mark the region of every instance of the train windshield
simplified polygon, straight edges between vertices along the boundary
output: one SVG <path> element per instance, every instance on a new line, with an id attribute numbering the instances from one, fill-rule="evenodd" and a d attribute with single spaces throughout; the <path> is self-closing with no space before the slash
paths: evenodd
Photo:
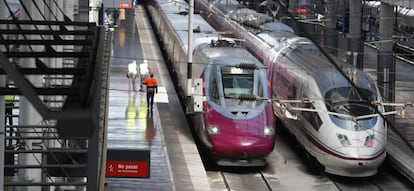
<path id="1" fill-rule="evenodd" d="M 223 67 L 221 71 L 222 88 L 224 100 L 223 98 L 221 105 L 225 106 L 241 108 L 249 108 L 256 107 L 263 102 L 262 100 L 254 101 L 249 101 L 239 100 L 239 95 L 252 95 L 260 97 L 267 97 L 266 88 L 266 77 L 265 70 L 251 70 L 241 69 L 233 67 Z"/>
<path id="2" fill-rule="evenodd" d="M 222 76 L 223 78 L 223 84 L 224 96 L 227 97 L 234 97 L 243 94 L 252 94 L 253 86 L 253 75 L 251 74 L 226 74 Z"/>
<path id="3" fill-rule="evenodd" d="M 360 95 L 354 88 L 348 87 L 340 87 L 338 88 L 334 88 L 328 91 L 325 95 L 327 109 L 331 112 L 342 114 L 350 116 L 359 116 L 368 115 L 376 113 L 376 111 L 370 103 L 371 101 L 375 100 L 375 94 L 367 89 L 359 88 L 359 92 L 364 95 Z M 365 101 L 368 99 L 370 101 Z M 338 115 L 337 117 L 342 117 Z"/>

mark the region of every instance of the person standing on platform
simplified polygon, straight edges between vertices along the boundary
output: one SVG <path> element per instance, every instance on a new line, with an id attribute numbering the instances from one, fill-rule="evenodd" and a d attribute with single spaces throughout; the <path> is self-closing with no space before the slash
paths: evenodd
<path id="1" fill-rule="evenodd" d="M 127 77 L 131 82 L 133 91 L 136 91 L 136 80 L 138 76 L 139 72 L 138 73 L 138 68 L 137 64 L 135 60 L 132 61 L 132 62 L 128 64 L 128 70 Z"/>
<path id="2" fill-rule="evenodd" d="M 157 81 L 154 77 L 154 74 L 152 73 L 150 73 L 149 77 L 148 77 L 144 80 L 143 84 L 146 85 L 147 89 L 147 106 L 148 110 L 150 107 L 152 111 L 153 108 L 154 97 L 155 93 L 158 93 Z"/>
<path id="3" fill-rule="evenodd" d="M 118 9 L 114 9 L 113 14 L 114 22 L 113 20 L 114 26 L 117 26 L 117 21 L 119 17 L 119 10 Z"/>
<path id="4" fill-rule="evenodd" d="M 133 0 L 133 8 L 136 8 L 137 1 L 135 0 Z"/>
<path id="5" fill-rule="evenodd" d="M 150 72 L 149 71 L 148 63 L 147 60 L 143 60 L 145 61 L 139 65 L 140 77 L 139 76 L 140 82 L 140 90 L 142 93 L 143 89 L 143 80 L 147 78 L 148 77 Z"/>
<path id="6" fill-rule="evenodd" d="M 121 27 L 124 27 L 125 26 L 126 12 L 124 11 L 127 11 L 123 8 L 119 9 L 119 18 Z"/>

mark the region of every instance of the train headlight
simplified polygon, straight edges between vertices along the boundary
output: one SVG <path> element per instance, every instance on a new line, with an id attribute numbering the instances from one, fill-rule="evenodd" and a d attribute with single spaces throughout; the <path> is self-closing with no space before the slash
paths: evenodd
<path id="1" fill-rule="evenodd" d="M 337 134 L 337 137 L 339 141 L 342 146 L 350 146 L 351 144 L 349 140 L 346 135 L 341 134 Z"/>
<path id="2" fill-rule="evenodd" d="M 271 126 L 265 126 L 264 129 L 264 135 L 268 135 L 273 136 L 275 132 L 275 129 Z"/>
<path id="3" fill-rule="evenodd" d="M 374 135 L 370 135 L 366 137 L 364 145 L 368 147 L 373 147 L 374 143 Z"/>
<path id="4" fill-rule="evenodd" d="M 220 134 L 220 130 L 218 126 L 216 125 L 208 125 L 207 128 L 208 133 L 211 134 Z"/>

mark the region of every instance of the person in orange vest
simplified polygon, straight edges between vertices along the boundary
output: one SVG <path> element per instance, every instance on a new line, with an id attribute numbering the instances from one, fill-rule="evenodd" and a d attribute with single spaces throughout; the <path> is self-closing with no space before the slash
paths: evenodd
<path id="1" fill-rule="evenodd" d="M 158 93 L 157 81 L 154 77 L 154 74 L 152 73 L 150 73 L 150 76 L 146 78 L 143 82 L 144 86 L 145 84 L 147 88 L 147 107 L 149 110 L 150 106 L 152 111 L 153 106 L 154 98 L 155 93 Z"/>

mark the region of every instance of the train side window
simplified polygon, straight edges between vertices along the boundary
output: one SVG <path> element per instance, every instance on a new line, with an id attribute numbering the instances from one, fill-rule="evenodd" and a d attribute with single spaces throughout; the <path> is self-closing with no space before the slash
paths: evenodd
<path id="1" fill-rule="evenodd" d="M 267 88 L 268 83 L 267 80 L 266 71 L 264 70 L 258 70 L 254 72 L 254 83 L 253 88 L 254 86 L 253 94 L 262 98 L 268 98 Z M 258 100 L 256 103 L 256 105 L 264 103 L 263 102 L 263 100 Z"/>
<path id="2" fill-rule="evenodd" d="M 271 82 L 273 85 L 271 86 L 271 90 L 272 92 L 270 93 L 274 96 L 272 97 L 278 97 L 276 93 L 279 88 L 278 75 L 279 75 L 278 72 L 277 67 L 274 67 L 273 70 L 272 75 L 271 79 L 272 78 Z"/>
<path id="3" fill-rule="evenodd" d="M 212 76 L 211 78 L 211 82 L 209 90 L 210 90 L 210 96 L 211 100 L 217 104 L 220 104 L 219 94 L 218 90 L 217 83 L 215 76 Z"/>
<path id="4" fill-rule="evenodd" d="M 258 91 L 258 95 L 256 95 L 260 97 L 264 97 L 267 95 L 264 95 L 264 93 L 262 85 L 259 85 L 262 83 L 259 83 Z M 266 84 L 266 83 L 267 82 L 263 83 Z"/>
<path id="5" fill-rule="evenodd" d="M 285 77 L 283 75 L 277 74 L 276 80 L 274 81 L 276 85 L 274 88 L 276 92 L 280 92 L 280 96 L 283 98 L 288 99 L 295 99 L 296 97 L 296 87 Z"/>
<path id="6" fill-rule="evenodd" d="M 288 99 L 296 99 L 296 88 L 293 84 L 289 83 L 288 88 Z"/>
<path id="7" fill-rule="evenodd" d="M 317 112 L 313 111 L 303 111 L 302 114 L 303 116 L 314 129 L 318 131 L 322 124 L 322 121 L 319 116 Z M 302 106 L 305 108 L 311 109 L 315 109 L 313 103 L 306 103 Z M 303 96 L 303 98 L 308 98 L 305 96 Z"/>

